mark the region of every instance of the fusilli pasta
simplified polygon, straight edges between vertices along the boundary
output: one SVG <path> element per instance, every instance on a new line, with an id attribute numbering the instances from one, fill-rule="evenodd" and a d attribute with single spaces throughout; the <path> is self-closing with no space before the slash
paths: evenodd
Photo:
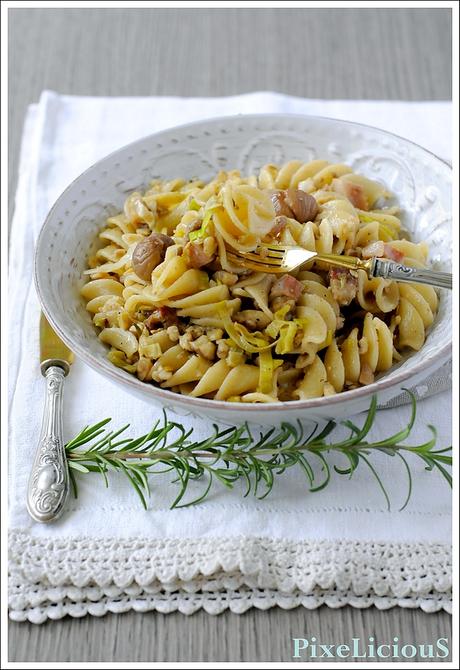
<path id="1" fill-rule="evenodd" d="M 379 183 L 353 173 L 350 167 L 317 159 L 307 164 L 293 159 L 280 167 L 271 164 L 263 166 L 258 174 L 244 179 L 237 171 L 221 172 L 207 184 L 196 179 L 154 180 L 146 193 L 134 192 L 127 198 L 122 213 L 109 218 L 99 236 L 99 249 L 88 260 L 88 282 L 80 289 L 101 341 L 109 347 L 108 360 L 142 380 L 182 394 L 235 402 L 270 402 L 314 398 L 336 393 L 374 382 L 375 376 L 390 369 L 405 349 L 419 350 L 437 311 L 438 297 L 432 287 L 368 278 L 365 272 L 330 268 L 318 261 L 308 268 L 281 276 L 248 271 L 233 262 L 226 251 L 254 250 L 262 242 L 298 246 L 321 253 L 386 257 L 420 267 L 427 263 L 428 246 L 403 239 L 398 207 L 385 204 L 392 195 Z"/>

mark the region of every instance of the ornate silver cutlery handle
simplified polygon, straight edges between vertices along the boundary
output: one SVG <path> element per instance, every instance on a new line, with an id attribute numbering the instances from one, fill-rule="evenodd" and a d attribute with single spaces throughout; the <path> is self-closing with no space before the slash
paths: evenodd
<path id="1" fill-rule="evenodd" d="M 68 468 L 63 440 L 63 383 L 70 366 L 64 361 L 57 361 L 50 360 L 42 362 L 41 370 L 46 379 L 46 396 L 41 434 L 28 485 L 27 504 L 28 511 L 34 520 L 45 523 L 53 521 L 61 515 L 69 490 L 69 481 Z"/>
<path id="2" fill-rule="evenodd" d="M 413 282 L 435 286 L 439 288 L 452 289 L 452 275 L 449 273 L 433 271 L 425 268 L 417 268 L 405 266 L 397 262 L 386 260 L 376 259 L 372 271 L 372 275 L 376 277 L 380 277 L 403 282 Z"/>

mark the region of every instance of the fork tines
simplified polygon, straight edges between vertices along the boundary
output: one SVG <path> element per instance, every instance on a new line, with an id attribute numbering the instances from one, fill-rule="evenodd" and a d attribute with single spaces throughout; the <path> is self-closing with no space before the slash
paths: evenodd
<path id="1" fill-rule="evenodd" d="M 261 272 L 268 270 L 273 273 L 286 271 L 280 263 L 282 262 L 271 258 L 262 258 L 256 254 L 235 254 L 227 251 L 227 258 L 232 263 L 248 269 Z"/>
<path id="2" fill-rule="evenodd" d="M 270 254 L 260 254 L 256 252 L 245 252 L 239 251 L 232 254 L 236 257 L 255 262 L 262 263 L 266 265 L 279 265 L 282 263 L 284 256 L 284 252 L 278 255 Z M 228 252 L 227 251 L 228 255 L 233 252 Z"/>

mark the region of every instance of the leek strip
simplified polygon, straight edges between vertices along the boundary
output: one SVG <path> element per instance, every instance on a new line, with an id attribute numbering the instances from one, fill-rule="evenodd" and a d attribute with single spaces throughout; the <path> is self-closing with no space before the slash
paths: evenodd
<path id="1" fill-rule="evenodd" d="M 280 355 L 291 353 L 294 349 L 294 339 L 297 333 L 299 327 L 298 324 L 293 321 L 289 322 L 285 322 L 282 326 L 280 330 L 280 336 L 277 342 L 275 352 Z"/>
<path id="2" fill-rule="evenodd" d="M 228 335 L 239 348 L 249 353 L 259 353 L 274 346 L 275 342 L 266 345 L 265 340 L 250 333 L 240 324 L 236 324 L 232 322 L 228 310 L 222 306 L 217 307 L 218 314 L 222 321 L 225 329 Z M 263 342 L 266 346 L 261 346 Z"/>
<path id="3" fill-rule="evenodd" d="M 202 205 L 200 203 L 199 204 L 195 198 L 192 198 L 189 205 L 189 209 L 193 211 L 198 211 L 201 209 Z"/>
<path id="4" fill-rule="evenodd" d="M 209 224 L 211 223 L 213 214 L 215 210 L 219 209 L 221 206 L 220 204 L 216 204 L 207 208 L 205 211 L 202 224 L 199 230 L 192 231 L 189 235 L 189 240 L 193 241 L 204 238 L 208 233 Z"/>
<path id="5" fill-rule="evenodd" d="M 270 349 L 262 351 L 259 355 L 259 379 L 258 392 L 265 394 L 271 394 L 273 385 L 273 378 L 274 370 L 284 363 L 281 360 L 273 359 L 272 354 Z"/>

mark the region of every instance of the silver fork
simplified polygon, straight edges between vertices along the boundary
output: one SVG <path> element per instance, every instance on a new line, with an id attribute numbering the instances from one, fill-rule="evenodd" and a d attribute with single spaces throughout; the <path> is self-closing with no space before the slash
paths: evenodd
<path id="1" fill-rule="evenodd" d="M 425 268 L 410 267 L 394 261 L 380 258 L 361 259 L 355 257 L 324 254 L 319 254 L 299 247 L 278 245 L 262 244 L 254 252 L 243 252 L 227 249 L 227 257 L 233 263 L 254 271 L 270 273 L 288 273 L 308 263 L 315 261 L 320 261 L 333 266 L 350 269 L 362 269 L 366 271 L 369 278 L 378 277 L 404 282 L 413 282 L 435 286 L 439 288 L 452 289 L 452 274 L 444 272 L 438 272 Z"/>

